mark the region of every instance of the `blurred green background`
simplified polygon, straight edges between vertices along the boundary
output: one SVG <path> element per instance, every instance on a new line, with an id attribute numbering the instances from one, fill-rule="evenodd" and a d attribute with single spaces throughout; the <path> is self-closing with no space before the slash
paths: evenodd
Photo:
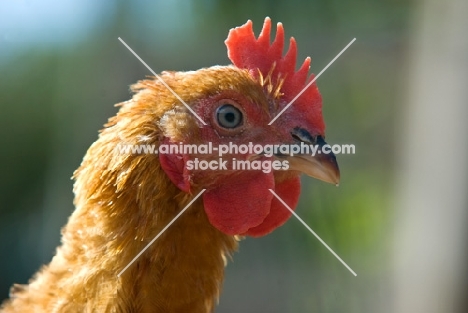
<path id="1" fill-rule="evenodd" d="M 327 140 L 331 143 L 354 143 L 357 154 L 338 156 L 342 177 L 339 188 L 305 177 L 298 213 L 359 275 L 355 278 L 295 218 L 265 238 L 244 240 L 228 267 L 224 288 L 217 312 L 389 312 L 391 307 L 391 242 L 394 214 L 392 210 L 394 181 L 396 123 L 405 90 L 410 36 L 417 9 L 414 1 L 392 0 L 377 1 L 365 0 L 346 2 L 333 0 L 307 1 L 230 1 L 226 0 L 182 1 L 62 1 L 46 0 L 42 1 L 10 1 L 0 3 L 0 300 L 7 297 L 9 288 L 14 283 L 25 283 L 42 264 L 49 262 L 60 239 L 60 231 L 73 209 L 73 200 L 71 175 L 102 126 L 116 111 L 115 104 L 130 98 L 129 85 L 151 74 L 116 38 L 121 37 L 157 72 L 164 70 L 192 70 L 213 65 L 229 63 L 224 42 L 229 29 L 252 19 L 257 35 L 266 16 L 284 24 L 287 36 L 294 36 L 298 43 L 299 60 L 312 56 L 312 72 L 317 73 L 355 36 L 357 40 L 317 81 L 324 100 L 324 114 L 327 125 Z"/>

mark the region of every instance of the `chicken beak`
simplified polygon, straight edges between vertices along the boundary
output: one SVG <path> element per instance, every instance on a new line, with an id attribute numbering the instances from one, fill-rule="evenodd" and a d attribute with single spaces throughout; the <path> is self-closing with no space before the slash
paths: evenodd
<path id="1" fill-rule="evenodd" d="M 299 171 L 307 175 L 320 180 L 337 185 L 339 184 L 340 179 L 340 175 L 339 168 L 334 155 L 331 153 L 329 154 L 321 154 L 313 156 L 307 155 L 298 155 L 286 158 L 289 162 L 289 170 Z"/>
<path id="2" fill-rule="evenodd" d="M 327 149 L 323 150 L 322 148 L 327 144 L 321 136 L 314 138 L 305 130 L 300 128 L 295 128 L 291 134 L 295 140 L 308 145 L 313 145 L 317 148 L 315 154 L 299 154 L 292 156 L 283 156 L 289 163 L 289 170 L 299 171 L 307 175 L 320 180 L 337 185 L 339 184 L 340 178 L 340 171 L 334 154 Z"/>

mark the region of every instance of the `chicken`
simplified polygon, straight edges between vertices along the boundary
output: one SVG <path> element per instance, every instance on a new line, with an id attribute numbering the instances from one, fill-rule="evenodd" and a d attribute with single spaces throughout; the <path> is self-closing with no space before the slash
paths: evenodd
<path id="1" fill-rule="evenodd" d="M 121 104 L 118 114 L 111 118 L 87 152 L 80 166 L 74 174 L 75 210 L 62 231 L 62 243 L 49 265 L 45 266 L 33 277 L 28 285 L 14 285 L 9 299 L 2 305 L 1 312 L 208 312 L 213 312 L 221 290 L 226 261 L 238 247 L 238 240 L 245 236 L 256 237 L 266 235 L 285 223 L 291 214 L 271 192 L 270 188 L 292 208 L 296 207 L 300 192 L 300 172 L 334 184 L 338 183 L 339 173 L 334 154 L 296 155 L 230 152 L 223 156 L 227 163 L 226 170 L 201 170 L 187 164 L 195 159 L 209 161 L 218 160 L 218 154 L 172 153 L 125 153 L 115 148 L 124 145 L 153 145 L 158 148 L 170 144 L 255 144 L 271 145 L 303 143 L 325 145 L 321 97 L 314 82 L 273 124 L 268 124 L 308 83 L 309 57 L 296 72 L 296 42 L 291 37 L 289 51 L 283 57 L 284 33 L 282 25 L 278 23 L 275 41 L 270 45 L 271 20 L 267 18 L 257 40 L 254 35 L 251 21 L 230 31 L 226 43 L 232 65 L 211 67 L 189 72 L 163 72 L 160 77 L 192 110 L 194 114 L 158 79 L 142 80 L 131 87 L 135 94 L 132 99 Z M 287 168 L 272 170 L 233 170 L 234 159 L 246 161 L 286 161 Z M 203 190 L 202 194 L 127 270 L 122 271 L 144 247 L 172 221 L 191 200 Z"/>

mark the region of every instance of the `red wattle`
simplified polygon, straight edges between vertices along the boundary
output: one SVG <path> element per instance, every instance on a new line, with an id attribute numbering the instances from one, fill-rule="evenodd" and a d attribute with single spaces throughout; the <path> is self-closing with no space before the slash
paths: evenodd
<path id="1" fill-rule="evenodd" d="M 266 235 L 270 233 L 278 227 L 284 224 L 292 214 L 275 196 L 271 202 L 270 212 L 261 224 L 248 230 L 244 235 L 248 235 L 254 237 L 258 237 Z M 299 176 L 297 176 L 280 183 L 274 188 L 275 193 L 294 211 L 297 205 L 300 193 L 300 180 Z"/>
<path id="2" fill-rule="evenodd" d="M 266 174 L 262 172 L 245 172 L 235 176 L 235 180 L 231 179 L 224 183 L 219 185 L 212 189 L 205 192 L 203 196 L 205 211 L 211 224 L 219 230 L 228 235 L 236 235 L 244 233 L 250 229 L 262 223 L 270 212 L 273 196 L 268 189 L 274 189 L 274 177 L 272 173 Z"/>

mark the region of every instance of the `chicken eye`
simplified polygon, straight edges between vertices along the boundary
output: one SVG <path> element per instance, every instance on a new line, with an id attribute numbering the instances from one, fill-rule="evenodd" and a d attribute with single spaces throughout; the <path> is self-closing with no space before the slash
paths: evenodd
<path id="1" fill-rule="evenodd" d="M 225 128 L 235 128 L 239 126 L 242 122 L 243 118 L 241 111 L 234 106 L 229 104 L 224 104 L 217 109 L 217 120 L 220 126 L 224 127 Z"/>

